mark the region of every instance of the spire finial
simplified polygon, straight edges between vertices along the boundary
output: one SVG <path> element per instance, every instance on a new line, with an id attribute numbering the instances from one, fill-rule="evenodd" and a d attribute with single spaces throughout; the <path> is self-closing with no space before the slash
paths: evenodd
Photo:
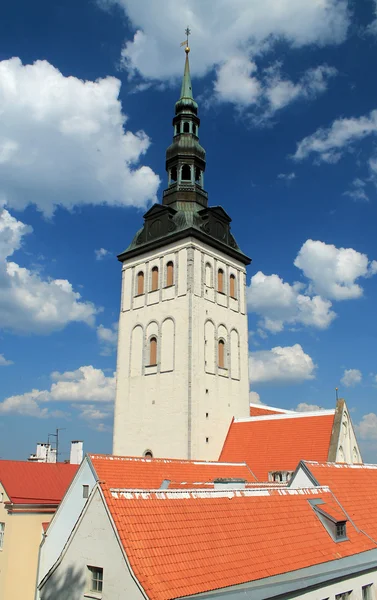
<path id="1" fill-rule="evenodd" d="M 190 51 L 189 42 L 189 36 L 191 33 L 191 31 L 189 27 L 186 27 L 185 32 L 186 36 L 186 40 L 180 44 L 182 45 L 180 46 L 185 46 L 185 51 L 187 55 Z"/>

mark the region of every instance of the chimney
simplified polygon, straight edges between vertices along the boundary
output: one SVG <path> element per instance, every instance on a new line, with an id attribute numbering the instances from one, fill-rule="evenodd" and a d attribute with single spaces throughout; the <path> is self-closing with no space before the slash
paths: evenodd
<path id="1" fill-rule="evenodd" d="M 77 464 L 77 465 L 81 464 L 83 457 L 83 441 L 76 440 L 71 442 L 70 460 L 70 464 Z"/>

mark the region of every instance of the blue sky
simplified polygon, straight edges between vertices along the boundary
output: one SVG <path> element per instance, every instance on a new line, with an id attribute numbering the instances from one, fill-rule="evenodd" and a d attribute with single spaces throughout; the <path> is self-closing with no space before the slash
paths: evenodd
<path id="1" fill-rule="evenodd" d="M 4 7 L 0 28 L 0 323 L 0 457 L 24 459 L 57 427 L 62 427 L 62 452 L 68 452 L 70 439 L 84 439 L 86 451 L 110 452 L 114 389 L 116 330 L 120 291 L 120 266 L 116 258 L 140 227 L 144 210 L 160 197 L 166 183 L 164 164 L 166 147 L 171 143 L 173 107 L 179 92 L 185 54 L 179 46 L 188 23 L 192 29 L 190 58 L 194 92 L 201 111 L 201 143 L 207 150 L 206 188 L 212 205 L 221 204 L 233 219 L 232 230 L 242 250 L 254 259 L 248 270 L 251 399 L 286 408 L 335 407 L 335 386 L 348 402 L 366 461 L 377 462 L 377 331 L 376 312 L 377 290 L 377 143 L 377 5 L 375 1 L 303 0 L 188 0 L 177 5 L 174 0 L 64 0 L 28 2 L 15 0 Z"/>

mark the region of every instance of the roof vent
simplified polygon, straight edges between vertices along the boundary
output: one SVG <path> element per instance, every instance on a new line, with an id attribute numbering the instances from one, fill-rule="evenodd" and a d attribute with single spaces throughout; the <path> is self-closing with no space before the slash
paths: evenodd
<path id="1" fill-rule="evenodd" d="M 164 479 L 159 489 L 162 490 L 168 489 L 170 484 L 170 480 L 166 479 Z"/>

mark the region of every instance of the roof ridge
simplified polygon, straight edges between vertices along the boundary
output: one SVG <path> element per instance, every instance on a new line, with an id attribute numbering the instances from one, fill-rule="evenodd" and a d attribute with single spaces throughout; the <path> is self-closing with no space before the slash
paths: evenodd
<path id="1" fill-rule="evenodd" d="M 206 461 L 185 459 L 169 458 L 153 458 L 153 459 L 142 457 L 113 455 L 107 454 L 88 454 L 90 459 L 102 459 L 117 462 L 115 461 L 139 462 L 156 464 L 157 463 L 178 463 L 202 465 L 211 466 L 217 465 L 224 466 L 248 466 L 246 462 L 212 461 Z"/>
<path id="2" fill-rule="evenodd" d="M 277 407 L 275 407 L 261 403 L 255 403 L 249 402 L 249 406 L 266 410 L 276 411 L 283 414 L 287 413 L 289 414 L 293 414 L 297 412 L 297 411 L 290 410 Z"/>
<path id="3" fill-rule="evenodd" d="M 325 410 L 306 412 L 294 412 L 286 414 L 276 414 L 257 416 L 235 419 L 234 423 L 250 422 L 259 421 L 275 420 L 286 419 L 292 419 L 309 417 L 326 416 L 335 416 L 335 409 L 328 409 L 330 410 Z"/>
<path id="4" fill-rule="evenodd" d="M 190 498 L 194 499 L 198 498 L 235 497 L 252 497 L 275 496 L 317 496 L 324 493 L 332 494 L 330 488 L 326 486 L 303 488 L 284 488 L 278 487 L 274 488 L 240 489 L 186 489 L 169 488 L 167 489 L 149 489 L 121 488 L 109 488 L 105 485 L 101 484 L 111 495 L 115 499 L 161 499 Z"/>

